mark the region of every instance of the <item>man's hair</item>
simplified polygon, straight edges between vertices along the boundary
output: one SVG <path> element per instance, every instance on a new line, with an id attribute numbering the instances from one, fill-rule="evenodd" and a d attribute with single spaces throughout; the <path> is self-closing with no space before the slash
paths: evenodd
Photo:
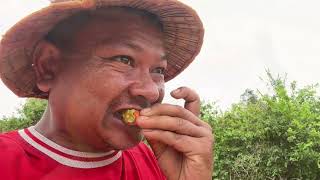
<path id="1" fill-rule="evenodd" d="M 109 8 L 103 8 L 93 11 L 86 11 L 80 12 L 74 15 L 67 18 L 59 23 L 45 36 L 45 40 L 51 43 L 61 50 L 63 51 L 68 50 L 73 38 L 76 31 L 80 29 L 88 23 L 92 18 L 97 17 L 104 16 L 108 9 L 117 9 L 124 12 L 135 15 L 144 19 L 148 23 L 158 28 L 162 33 L 163 29 L 163 26 L 159 18 L 155 15 L 149 12 L 142 10 L 132 8 L 128 7 L 111 7 Z"/>

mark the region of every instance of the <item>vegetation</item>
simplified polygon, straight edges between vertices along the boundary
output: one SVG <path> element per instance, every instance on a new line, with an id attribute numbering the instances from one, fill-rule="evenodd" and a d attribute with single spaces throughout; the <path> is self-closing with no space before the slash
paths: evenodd
<path id="1" fill-rule="evenodd" d="M 320 179 L 320 99 L 316 94 L 316 86 L 308 86 L 299 90 L 294 81 L 288 85 L 285 78 L 275 78 L 268 72 L 268 77 L 267 86 L 271 90 L 271 94 L 264 94 L 259 91 L 247 90 L 241 97 L 241 101 L 233 105 L 231 109 L 221 113 L 211 109 L 217 109 L 212 105 L 204 104 L 202 117 L 209 122 L 214 128 L 216 141 L 215 146 L 215 168 L 214 179 L 306 179 Z"/>
<path id="2" fill-rule="evenodd" d="M 215 169 L 212 179 L 247 179 L 251 180 L 266 179 L 297 179 L 320 179 L 320 97 L 317 96 L 316 90 L 317 86 L 311 85 L 298 90 L 296 82 L 287 83 L 285 78 L 279 77 L 275 78 L 268 72 L 268 78 L 266 84 L 270 91 L 269 93 L 263 93 L 258 90 L 255 91 L 247 89 L 241 97 L 240 102 L 233 104 L 231 108 L 223 112 L 217 107 L 215 103 L 207 102 L 203 102 L 201 106 L 201 118 L 212 125 L 215 136 Z M 46 104 L 45 101 L 30 99 L 22 107 L 18 117 L 5 117 L 0 123 L 0 131 L 5 131 L 27 127 L 33 124 L 40 118 Z"/>
<path id="3" fill-rule="evenodd" d="M 39 121 L 44 111 L 47 104 L 47 100 L 42 100 L 30 98 L 31 99 L 27 99 L 26 103 L 19 109 L 18 108 L 18 112 L 16 116 L 7 117 L 3 117 L 0 121 L 0 132 L 5 132 L 13 130 L 25 128 L 35 124 L 35 123 Z"/>

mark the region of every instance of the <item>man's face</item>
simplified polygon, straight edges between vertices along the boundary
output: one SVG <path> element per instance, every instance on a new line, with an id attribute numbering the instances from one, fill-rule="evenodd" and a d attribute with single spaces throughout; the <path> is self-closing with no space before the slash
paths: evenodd
<path id="1" fill-rule="evenodd" d="M 76 143 L 98 150 L 105 150 L 109 148 L 116 149 L 123 149 L 131 147 L 142 141 L 140 131 L 136 126 L 130 126 L 126 125 L 122 122 L 120 113 L 122 110 L 130 108 L 139 110 L 162 101 L 164 94 L 164 77 L 163 73 L 167 63 L 165 59 L 165 52 L 162 41 L 162 34 L 159 29 L 142 18 L 136 15 L 128 14 L 122 11 L 111 10 L 108 15 L 100 18 L 95 18 L 78 31 L 74 36 L 72 43 L 71 55 L 67 55 L 62 68 L 59 72 L 50 91 L 49 101 L 52 114 L 53 117 L 58 124 L 59 129 L 69 137 Z"/>

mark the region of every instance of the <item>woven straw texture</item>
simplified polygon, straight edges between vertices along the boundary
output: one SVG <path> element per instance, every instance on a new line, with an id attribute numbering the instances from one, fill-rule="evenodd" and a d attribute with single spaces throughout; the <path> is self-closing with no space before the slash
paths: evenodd
<path id="1" fill-rule="evenodd" d="M 165 76 L 165 80 L 168 81 L 176 76 L 186 68 L 194 59 L 199 52 L 202 46 L 204 31 L 202 23 L 195 11 L 189 7 L 176 0 L 72 0 L 51 0 L 51 5 L 32 14 L 23 19 L 10 29 L 3 37 L 0 44 L 0 76 L 3 82 L 17 95 L 21 97 L 30 97 L 47 98 L 48 94 L 41 92 L 36 85 L 36 77 L 32 65 L 32 54 L 35 46 L 58 22 L 80 11 L 86 10 L 91 11 L 100 8 L 116 6 L 123 6 L 146 10 L 158 16 L 163 25 L 164 35 L 164 40 L 168 57 L 168 69 Z"/>

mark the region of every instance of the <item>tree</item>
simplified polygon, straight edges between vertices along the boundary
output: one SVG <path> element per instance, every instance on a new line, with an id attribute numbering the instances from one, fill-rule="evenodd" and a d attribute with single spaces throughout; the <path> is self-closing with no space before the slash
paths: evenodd
<path id="1" fill-rule="evenodd" d="M 5 132 L 13 130 L 25 128 L 35 124 L 35 123 L 39 121 L 44 111 L 48 101 L 44 100 L 29 98 L 25 103 L 19 110 L 18 108 L 18 112 L 16 116 L 7 117 L 3 117 L 0 121 L 0 132 Z"/>
<path id="2" fill-rule="evenodd" d="M 233 105 L 231 109 L 225 112 L 214 121 L 214 128 L 216 140 L 215 151 L 216 160 L 215 165 L 215 178 L 220 179 L 320 179 L 320 99 L 316 94 L 316 90 L 317 86 L 308 86 L 301 89 L 297 89 L 296 82 L 292 82 L 287 88 L 286 79 L 280 77 L 274 78 L 269 71 L 267 73 L 268 77 L 267 86 L 272 90 L 272 94 L 263 94 L 259 91 L 247 91 L 243 94 L 242 99 L 239 103 Z"/>

